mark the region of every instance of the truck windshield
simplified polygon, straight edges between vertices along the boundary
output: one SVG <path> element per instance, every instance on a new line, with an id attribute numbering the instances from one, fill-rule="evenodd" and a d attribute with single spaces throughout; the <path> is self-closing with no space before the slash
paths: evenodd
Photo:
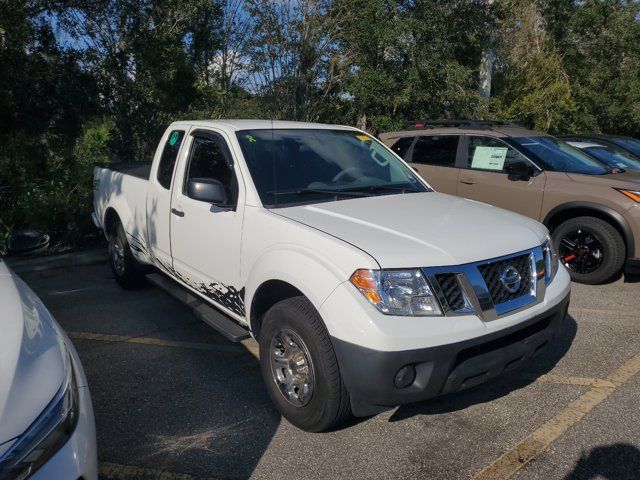
<path id="1" fill-rule="evenodd" d="M 410 169 L 375 139 L 358 131 L 313 129 L 261 129 L 237 131 L 237 136 L 247 165 L 263 205 L 269 207 L 337 200 L 366 196 L 429 191 Z"/>
<path id="2" fill-rule="evenodd" d="M 577 173 L 591 175 L 602 175 L 610 172 L 608 168 L 603 167 L 597 160 L 593 159 L 565 142 L 553 137 L 541 136 L 537 137 L 515 137 L 511 139 L 521 148 L 525 154 L 529 154 L 536 163 L 539 163 L 547 170 L 571 173 Z"/>

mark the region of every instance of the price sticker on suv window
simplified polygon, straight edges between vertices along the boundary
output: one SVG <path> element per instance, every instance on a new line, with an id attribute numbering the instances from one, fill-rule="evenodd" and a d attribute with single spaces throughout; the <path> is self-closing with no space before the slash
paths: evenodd
<path id="1" fill-rule="evenodd" d="M 470 168 L 490 170 L 495 170 L 499 171 L 503 169 L 508 150 L 506 147 L 495 147 L 478 146 L 475 149 Z"/>

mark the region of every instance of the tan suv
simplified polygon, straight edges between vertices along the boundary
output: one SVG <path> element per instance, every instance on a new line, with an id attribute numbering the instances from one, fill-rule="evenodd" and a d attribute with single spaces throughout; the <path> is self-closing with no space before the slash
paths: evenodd
<path id="1" fill-rule="evenodd" d="M 632 172 L 615 173 L 585 154 L 554 137 L 501 121 L 437 121 L 433 122 L 416 122 L 407 130 L 380 134 L 382 141 L 417 170 L 436 190 L 487 203 L 537 219 L 549 227 L 555 247 L 574 280 L 583 283 L 599 283 L 612 279 L 626 265 L 628 271 L 640 272 L 640 175 Z M 496 232 L 496 235 L 509 235 L 509 232 Z"/>

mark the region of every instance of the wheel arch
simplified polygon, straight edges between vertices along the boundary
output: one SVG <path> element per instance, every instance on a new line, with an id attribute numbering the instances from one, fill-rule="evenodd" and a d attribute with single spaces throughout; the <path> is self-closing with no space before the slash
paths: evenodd
<path id="1" fill-rule="evenodd" d="M 277 279 L 272 279 L 264 282 L 257 288 L 252 298 L 249 313 L 249 323 L 250 329 L 255 338 L 259 337 L 261 327 L 263 318 L 266 313 L 272 306 L 281 301 L 290 298 L 301 296 L 308 298 L 303 292 L 289 282 Z"/>
<path id="2" fill-rule="evenodd" d="M 108 239 L 111 234 L 112 230 L 117 223 L 122 221 L 119 215 L 115 209 L 111 206 L 106 209 L 104 217 L 104 234 Z"/>
<path id="3" fill-rule="evenodd" d="M 633 232 L 630 226 L 623 216 L 612 208 L 597 203 L 589 202 L 570 202 L 555 207 L 546 216 L 543 221 L 544 225 L 552 232 L 563 222 L 569 219 L 579 216 L 590 216 L 604 220 L 614 227 L 621 235 L 625 243 L 626 251 L 626 257 L 631 258 L 635 255 L 634 248 L 634 237 Z"/>

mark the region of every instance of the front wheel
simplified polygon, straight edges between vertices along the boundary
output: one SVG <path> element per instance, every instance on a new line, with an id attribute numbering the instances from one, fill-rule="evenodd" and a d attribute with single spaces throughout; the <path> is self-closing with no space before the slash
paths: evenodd
<path id="1" fill-rule="evenodd" d="M 626 255 L 625 243 L 621 235 L 610 223 L 598 218 L 586 216 L 566 220 L 553 231 L 552 238 L 560 260 L 568 270 L 573 281 L 588 284 L 598 284 L 611 280 L 622 268 Z"/>
<path id="2" fill-rule="evenodd" d="M 267 390 L 276 407 L 287 420 L 297 427 L 310 432 L 320 432 L 336 427 L 350 416 L 351 412 L 348 392 L 345 388 L 339 369 L 338 361 L 327 331 L 318 313 L 310 302 L 305 297 L 294 297 L 276 303 L 265 315 L 259 337 L 261 370 Z"/>

